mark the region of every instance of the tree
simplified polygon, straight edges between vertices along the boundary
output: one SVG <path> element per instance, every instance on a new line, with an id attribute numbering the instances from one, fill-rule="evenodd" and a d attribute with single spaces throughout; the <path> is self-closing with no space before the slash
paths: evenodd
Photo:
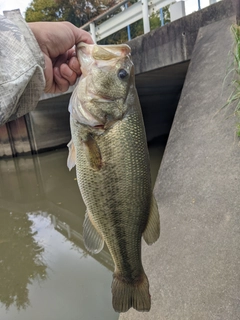
<path id="1" fill-rule="evenodd" d="M 25 18 L 27 22 L 42 21 L 68 21 L 79 27 L 83 25 L 93 18 L 109 8 L 109 4 L 110 5 L 114 4 L 114 0 L 102 0 L 104 1 L 96 0 L 32 0 L 32 1 L 26 11 Z"/>
<path id="2" fill-rule="evenodd" d="M 25 18 L 27 22 L 42 21 L 59 21 L 64 20 L 62 16 L 63 16 L 63 13 L 61 9 L 57 3 L 53 0 L 33 0 L 30 4 L 30 6 L 26 8 Z"/>

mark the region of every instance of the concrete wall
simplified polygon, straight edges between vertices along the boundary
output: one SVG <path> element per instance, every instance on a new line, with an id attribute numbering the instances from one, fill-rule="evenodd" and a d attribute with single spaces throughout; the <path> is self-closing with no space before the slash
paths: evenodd
<path id="1" fill-rule="evenodd" d="M 150 289 L 152 300 L 152 310 L 148 313 L 139 313 L 133 310 L 121 315 L 119 320 L 204 320 L 215 319 L 240 320 L 240 270 L 239 266 L 240 256 L 240 222 L 239 218 L 240 206 L 239 188 L 240 172 L 239 162 L 240 156 L 239 140 L 235 136 L 234 106 L 222 109 L 231 91 L 231 77 L 226 77 L 234 57 L 229 54 L 232 50 L 233 40 L 230 27 L 236 20 L 236 15 L 203 27 L 199 30 L 188 71 L 155 187 L 155 193 L 159 208 L 161 224 L 161 235 L 159 241 L 151 247 L 143 245 L 143 262 L 150 281 Z"/>
<path id="2" fill-rule="evenodd" d="M 28 123 L 28 131 L 31 136 L 32 146 L 32 151 L 42 151 L 47 149 L 51 149 L 57 146 L 65 145 L 71 140 L 70 131 L 69 118 L 68 105 L 70 97 L 70 94 L 66 94 L 55 97 L 54 101 L 51 99 L 41 100 L 35 110 L 29 114 Z"/>
<path id="3" fill-rule="evenodd" d="M 34 153 L 52 149 L 58 147 L 67 145 L 71 138 L 70 133 L 68 103 L 71 95 L 69 94 L 59 95 L 51 99 L 44 99 L 39 102 L 37 108 L 30 113 L 14 121 L 9 122 L 5 125 L 0 127 L 0 157 L 9 156 L 15 156 L 22 154 Z"/>
<path id="4" fill-rule="evenodd" d="M 135 71 L 136 75 L 183 62 L 191 59 L 199 28 L 234 15 L 238 18 L 240 10 L 239 9 L 240 4 L 238 0 L 223 0 L 221 1 L 189 15 L 181 19 L 172 22 L 149 33 L 131 40 L 129 44 L 132 50 L 132 57 L 135 67 Z"/>

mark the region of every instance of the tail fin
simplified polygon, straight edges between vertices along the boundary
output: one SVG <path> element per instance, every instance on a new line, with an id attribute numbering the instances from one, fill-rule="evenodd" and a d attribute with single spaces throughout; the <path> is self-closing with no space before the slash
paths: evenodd
<path id="1" fill-rule="evenodd" d="M 114 273 L 113 277 L 112 288 L 112 303 L 113 307 L 116 312 L 126 312 L 132 307 L 138 311 L 149 311 L 151 307 L 151 297 L 149 293 L 149 284 L 147 276 L 143 273 L 140 279 L 134 282 L 128 282 L 122 278 L 118 275 Z"/>

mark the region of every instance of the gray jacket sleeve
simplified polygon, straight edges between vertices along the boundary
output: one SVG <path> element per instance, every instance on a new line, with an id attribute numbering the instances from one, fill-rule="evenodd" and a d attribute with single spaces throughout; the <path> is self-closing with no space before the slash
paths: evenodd
<path id="1" fill-rule="evenodd" d="M 15 10 L 11 11 L 5 11 L 3 16 L 0 15 L 0 126 L 6 122 L 17 118 L 27 113 L 35 108 L 40 97 L 44 90 L 45 85 L 44 70 L 44 57 L 32 32 L 21 15 L 19 10 Z"/>

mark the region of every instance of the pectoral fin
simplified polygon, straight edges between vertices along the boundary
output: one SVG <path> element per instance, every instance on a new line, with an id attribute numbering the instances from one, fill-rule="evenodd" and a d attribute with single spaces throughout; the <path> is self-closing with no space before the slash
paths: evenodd
<path id="1" fill-rule="evenodd" d="M 69 153 L 67 161 L 67 165 L 69 169 L 69 172 L 76 164 L 76 154 L 74 145 L 72 140 L 67 144 L 69 145 L 67 145 L 69 149 Z"/>
<path id="2" fill-rule="evenodd" d="M 156 242 L 160 235 L 160 220 L 159 215 L 158 208 L 154 195 L 152 195 L 152 198 L 150 207 L 150 211 L 147 225 L 143 233 L 143 237 L 146 243 L 149 245 L 154 244 L 152 243 Z"/>
<path id="3" fill-rule="evenodd" d="M 102 166 L 102 160 L 101 153 L 99 147 L 97 143 L 91 135 L 89 134 L 87 137 L 87 139 L 83 140 L 84 147 L 85 149 L 85 153 L 88 161 L 92 169 L 96 170 L 100 170 Z"/>
<path id="4" fill-rule="evenodd" d="M 84 243 L 87 250 L 94 254 L 96 254 L 100 252 L 103 249 L 104 245 L 104 241 L 102 237 L 96 229 L 92 222 L 90 221 L 88 213 L 86 211 L 85 218 L 83 225 L 83 233 Z"/>

